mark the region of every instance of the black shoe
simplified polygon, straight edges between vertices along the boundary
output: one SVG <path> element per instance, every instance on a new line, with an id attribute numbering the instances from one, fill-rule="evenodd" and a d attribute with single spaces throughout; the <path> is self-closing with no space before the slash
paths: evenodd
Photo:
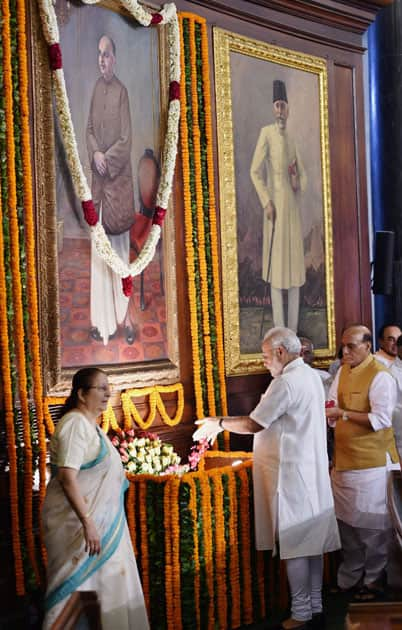
<path id="1" fill-rule="evenodd" d="M 325 616 L 323 612 L 319 613 L 317 613 L 312 615 L 312 619 L 309 623 L 309 628 L 316 630 L 324 630 L 326 627 L 326 623 Z"/>
<path id="2" fill-rule="evenodd" d="M 89 333 L 90 337 L 96 341 L 102 341 L 102 338 L 99 331 L 97 327 L 91 327 Z"/>
<path id="3" fill-rule="evenodd" d="M 124 331 L 127 344 L 131 345 L 134 343 L 135 337 L 135 332 L 133 328 L 128 326 L 126 326 Z"/>

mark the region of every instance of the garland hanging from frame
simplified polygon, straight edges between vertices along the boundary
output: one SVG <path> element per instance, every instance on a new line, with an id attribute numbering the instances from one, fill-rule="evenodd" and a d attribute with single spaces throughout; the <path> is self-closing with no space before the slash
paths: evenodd
<path id="1" fill-rule="evenodd" d="M 169 100 L 167 126 L 162 153 L 162 170 L 156 198 L 156 206 L 152 222 L 152 226 L 146 241 L 134 262 L 128 264 L 124 262 L 113 248 L 100 221 L 91 196 L 91 192 L 80 159 L 67 94 L 62 63 L 62 56 L 57 19 L 52 0 L 37 0 L 41 18 L 43 32 L 48 48 L 50 66 L 52 73 L 52 83 L 59 123 L 68 165 L 76 195 L 80 199 L 85 220 L 88 224 L 91 241 L 100 257 L 122 280 L 123 293 L 128 297 L 132 293 L 132 277 L 140 274 L 152 260 L 161 234 L 161 229 L 167 209 L 172 187 L 176 159 L 178 139 L 178 129 L 180 114 L 180 42 L 176 6 L 172 3 L 166 4 L 160 12 L 152 13 L 144 8 L 135 0 L 121 0 L 122 6 L 127 9 L 133 18 L 143 26 L 166 25 L 169 51 Z M 81 0 L 85 4 L 98 4 L 99 0 Z"/>
<path id="2" fill-rule="evenodd" d="M 210 72 L 208 56 L 208 41 L 206 20 L 192 13 L 180 13 L 182 82 L 181 87 L 182 116 L 180 120 L 184 207 L 185 215 L 185 237 L 192 343 L 193 371 L 197 417 L 227 415 L 226 389 L 224 369 L 223 330 L 221 311 L 218 246 L 214 181 L 214 169 L 212 139 Z M 229 447 L 228 433 L 224 432 L 225 450 Z"/>

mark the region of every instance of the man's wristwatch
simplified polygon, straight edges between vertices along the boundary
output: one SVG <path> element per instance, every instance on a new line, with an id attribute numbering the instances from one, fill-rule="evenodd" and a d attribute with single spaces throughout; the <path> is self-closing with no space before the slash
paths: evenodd
<path id="1" fill-rule="evenodd" d="M 342 420 L 345 421 L 349 420 L 349 416 L 348 416 L 346 411 L 343 411 L 342 416 Z"/>

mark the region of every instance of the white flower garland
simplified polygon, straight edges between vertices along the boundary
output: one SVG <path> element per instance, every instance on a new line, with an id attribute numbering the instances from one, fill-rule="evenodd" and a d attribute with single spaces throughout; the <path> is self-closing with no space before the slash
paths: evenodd
<path id="1" fill-rule="evenodd" d="M 180 103 L 178 94 L 180 77 L 180 40 L 176 6 L 172 3 L 166 4 L 159 13 L 153 14 L 146 10 L 135 0 L 120 0 L 122 4 L 141 25 L 166 24 L 168 31 L 169 63 L 169 82 L 171 90 L 168 111 L 167 129 L 162 154 L 162 171 L 156 198 L 157 211 L 151 229 L 147 239 L 138 257 L 130 264 L 125 263 L 114 250 L 99 220 L 88 221 L 91 239 L 99 255 L 114 272 L 124 279 L 140 274 L 152 260 L 161 234 L 161 226 L 171 193 L 178 143 L 178 130 L 180 114 Z M 52 0 L 38 0 L 44 36 L 49 48 L 56 46 L 60 59 L 52 69 L 54 78 L 53 85 L 59 121 L 67 159 L 75 191 L 81 202 L 91 202 L 91 192 L 81 164 L 67 95 L 59 45 L 59 33 L 57 19 Z M 97 4 L 100 0 L 81 0 L 86 4 Z"/>

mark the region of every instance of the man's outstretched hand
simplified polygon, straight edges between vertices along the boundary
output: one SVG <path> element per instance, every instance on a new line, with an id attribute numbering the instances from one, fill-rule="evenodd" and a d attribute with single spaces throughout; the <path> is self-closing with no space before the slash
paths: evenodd
<path id="1" fill-rule="evenodd" d="M 216 438 L 218 434 L 224 430 L 224 429 L 219 426 L 219 418 L 212 418 L 208 417 L 195 422 L 199 427 L 194 433 L 192 437 L 193 441 L 199 441 L 205 439 L 212 445 Z"/>

